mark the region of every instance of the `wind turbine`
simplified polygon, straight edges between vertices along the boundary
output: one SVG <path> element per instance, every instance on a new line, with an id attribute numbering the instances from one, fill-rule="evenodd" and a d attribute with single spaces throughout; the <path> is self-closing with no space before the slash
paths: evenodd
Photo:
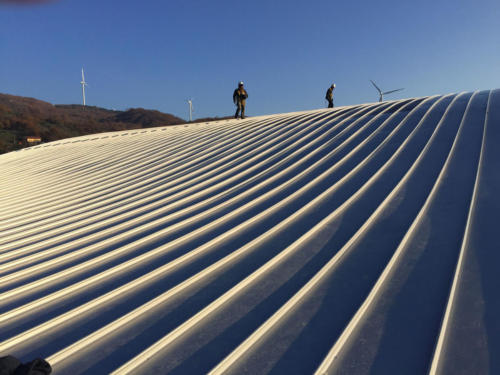
<path id="1" fill-rule="evenodd" d="M 381 90 L 374 82 L 375 81 L 369 80 L 379 93 L 379 102 L 382 102 L 383 100 L 383 96 L 388 94 L 403 90 L 405 89 L 403 88 L 402 88 L 394 90 L 383 92 Z"/>
<path id="2" fill-rule="evenodd" d="M 89 86 L 88 85 L 85 81 L 84 74 L 84 70 L 82 67 L 82 81 L 80 82 L 82 86 L 83 105 L 84 106 L 86 106 L 85 91 L 85 86 Z"/>
<path id="3" fill-rule="evenodd" d="M 193 99 L 191 98 L 192 99 L 188 99 L 187 102 L 189 106 L 189 122 L 192 122 L 193 103 Z"/>

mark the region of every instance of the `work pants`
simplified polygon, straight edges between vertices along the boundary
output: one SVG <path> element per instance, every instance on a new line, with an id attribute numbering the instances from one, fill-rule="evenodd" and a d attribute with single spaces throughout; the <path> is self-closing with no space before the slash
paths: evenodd
<path id="1" fill-rule="evenodd" d="M 239 118 L 238 117 L 241 110 L 241 117 L 242 119 L 245 118 L 245 103 L 241 102 L 238 102 L 237 105 L 236 113 L 235 114 L 235 118 Z"/>

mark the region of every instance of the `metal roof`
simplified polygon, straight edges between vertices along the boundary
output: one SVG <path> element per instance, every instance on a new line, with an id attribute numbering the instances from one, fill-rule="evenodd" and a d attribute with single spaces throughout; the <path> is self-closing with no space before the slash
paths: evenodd
<path id="1" fill-rule="evenodd" d="M 143 374 L 200 374 L 204 373 L 253 374 L 346 374 L 499 373 L 500 327 L 500 247 L 498 239 L 500 208 L 500 90 L 446 95 L 208 123 L 101 134 L 58 141 L 0 156 L 0 355 L 11 354 L 27 360 L 38 356 L 47 358 L 57 374 Z"/>

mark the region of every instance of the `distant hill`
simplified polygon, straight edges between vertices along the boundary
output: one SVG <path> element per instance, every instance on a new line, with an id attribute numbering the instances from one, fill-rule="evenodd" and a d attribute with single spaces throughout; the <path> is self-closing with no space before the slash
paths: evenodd
<path id="1" fill-rule="evenodd" d="M 103 132 L 171 125 L 186 123 L 186 121 L 173 115 L 164 113 L 154 110 L 148 110 L 141 108 L 134 108 L 124 111 L 115 111 L 97 107 L 76 105 L 56 105 L 35 99 L 4 94 L 0 94 L 0 154 L 28 146 L 23 140 L 28 136 L 36 136 L 41 138 L 42 142 L 47 142 L 70 137 Z"/>

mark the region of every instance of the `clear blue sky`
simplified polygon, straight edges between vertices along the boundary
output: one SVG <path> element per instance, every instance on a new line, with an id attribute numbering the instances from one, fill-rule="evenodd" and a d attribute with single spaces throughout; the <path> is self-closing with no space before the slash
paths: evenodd
<path id="1" fill-rule="evenodd" d="M 251 116 L 324 107 L 324 93 L 332 81 L 337 84 L 335 105 L 345 105 L 376 101 L 378 96 L 368 80 L 373 79 L 385 90 L 405 87 L 405 91 L 392 95 L 393 99 L 500 87 L 500 0 L 369 1 L 237 0 L 229 1 L 179 0 L 61 0 L 35 5 L 17 6 L 0 1 L 0 92 L 33 97 L 55 103 L 81 103 L 80 70 L 84 66 L 88 83 L 87 104 L 116 109 L 139 107 L 159 110 L 187 118 L 187 97 L 194 97 L 195 117 L 220 116 L 233 114 L 232 93 L 239 80 L 244 80 L 249 94 L 246 113 Z"/>

